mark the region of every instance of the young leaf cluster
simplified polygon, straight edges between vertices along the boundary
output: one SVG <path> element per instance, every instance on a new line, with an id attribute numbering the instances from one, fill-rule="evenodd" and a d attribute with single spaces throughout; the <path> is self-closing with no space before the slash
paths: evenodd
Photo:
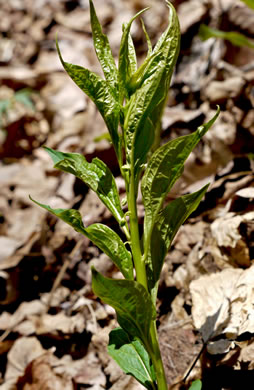
<path id="1" fill-rule="evenodd" d="M 63 67 L 76 84 L 87 94 L 96 105 L 106 124 L 118 161 L 121 173 L 125 181 L 128 209 L 127 214 L 123 211 L 115 179 L 110 170 L 102 160 L 95 158 L 89 163 L 82 154 L 63 152 L 45 148 L 53 160 L 55 168 L 74 175 L 85 183 L 99 198 L 113 215 L 122 230 L 125 241 L 109 227 L 100 223 L 84 226 L 81 215 L 78 210 L 53 209 L 49 206 L 33 201 L 70 225 L 78 232 L 87 237 L 105 253 L 109 256 L 122 273 L 124 279 L 114 279 L 106 278 L 93 267 L 92 272 L 92 287 L 95 294 L 115 309 L 120 327 L 112 331 L 109 338 L 108 352 L 126 373 L 132 375 L 148 390 L 167 390 L 166 379 L 159 348 L 156 327 L 156 312 L 155 305 L 160 274 L 165 256 L 179 227 L 196 208 L 207 190 L 207 186 L 192 194 L 187 194 L 164 206 L 166 196 L 183 171 L 184 163 L 201 138 L 212 125 L 219 114 L 219 110 L 211 120 L 191 134 L 171 141 L 160 147 L 152 153 L 152 147 L 158 130 L 163 109 L 166 103 L 170 82 L 179 51 L 180 35 L 178 19 L 174 7 L 166 0 L 169 11 L 169 24 L 153 49 L 143 22 L 142 23 L 148 46 L 147 56 L 143 64 L 138 68 L 135 50 L 130 32 L 132 24 L 146 9 L 139 12 L 124 26 L 119 52 L 118 69 L 116 66 L 107 37 L 103 33 L 92 0 L 90 0 L 90 14 L 94 47 L 105 77 L 101 77 L 86 68 L 66 62 L 62 57 L 58 43 L 57 48 Z M 140 232 L 137 210 L 137 196 L 140 181 L 145 214 L 143 230 L 143 238 Z"/>

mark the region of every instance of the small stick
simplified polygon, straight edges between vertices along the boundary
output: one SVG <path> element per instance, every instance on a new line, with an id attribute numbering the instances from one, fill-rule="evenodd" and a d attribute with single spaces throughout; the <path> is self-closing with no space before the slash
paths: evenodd
<path id="1" fill-rule="evenodd" d="M 184 377 L 183 382 L 187 382 L 186 381 L 191 372 L 195 366 L 200 357 L 204 351 L 207 345 L 207 343 L 204 343 L 201 349 L 191 366 L 187 373 Z"/>

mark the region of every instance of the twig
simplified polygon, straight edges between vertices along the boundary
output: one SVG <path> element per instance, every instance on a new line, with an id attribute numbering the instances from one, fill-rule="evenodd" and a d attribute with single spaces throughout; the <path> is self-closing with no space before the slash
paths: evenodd
<path id="1" fill-rule="evenodd" d="M 205 349 L 207 345 L 207 343 L 204 343 L 200 351 L 192 364 L 187 373 L 184 377 L 183 382 L 187 382 L 186 381 L 191 372 L 195 366 L 200 357 Z"/>

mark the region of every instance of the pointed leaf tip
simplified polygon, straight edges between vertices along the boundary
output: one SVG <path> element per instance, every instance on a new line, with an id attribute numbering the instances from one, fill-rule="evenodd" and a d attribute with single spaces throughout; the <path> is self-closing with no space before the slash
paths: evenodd
<path id="1" fill-rule="evenodd" d="M 120 237 L 113 230 L 107 226 L 99 223 L 90 225 L 86 229 L 84 226 L 81 215 L 79 211 L 74 209 L 54 209 L 47 205 L 38 202 L 33 199 L 29 196 L 34 203 L 48 211 L 52 214 L 59 218 L 71 226 L 78 232 L 82 234 L 87 237 L 107 255 L 109 256 L 122 273 L 126 279 L 131 280 L 133 279 L 133 265 L 131 255 L 129 251 L 126 248 Z"/>
<path id="2" fill-rule="evenodd" d="M 55 165 L 64 158 L 63 153 L 52 149 L 46 146 L 43 146 L 43 147 L 49 155 L 51 158 L 54 164 Z"/>
<path id="3" fill-rule="evenodd" d="M 58 36 L 56 32 L 56 42 L 55 40 L 56 44 L 56 47 L 58 55 L 59 58 L 61 62 L 63 67 L 65 68 L 65 61 L 63 59 L 60 49 L 58 41 Z"/>
<path id="4" fill-rule="evenodd" d="M 97 57 L 101 65 L 104 74 L 106 79 L 111 87 L 112 93 L 115 97 L 118 101 L 118 74 L 114 59 L 108 39 L 108 37 L 103 33 L 101 24 L 97 16 L 95 8 L 92 1 L 90 0 L 90 17 L 94 46 Z"/>
<path id="5" fill-rule="evenodd" d="M 197 130 L 199 134 L 200 138 L 204 136 L 205 134 L 215 122 L 218 117 L 220 113 L 220 106 L 218 105 L 216 105 L 217 110 L 214 116 L 206 123 L 200 126 Z"/>
<path id="6" fill-rule="evenodd" d="M 137 67 L 136 53 L 130 32 L 133 21 L 148 9 L 148 7 L 139 12 L 131 18 L 129 22 L 123 25 L 123 32 L 120 45 L 119 56 L 118 77 L 120 97 L 120 103 L 126 98 L 128 99 L 128 84 Z"/>
<path id="7" fill-rule="evenodd" d="M 112 173 L 105 163 L 97 158 L 94 158 L 90 164 L 82 154 L 74 153 L 65 153 L 46 147 L 44 147 L 52 159 L 55 167 L 60 170 L 66 172 L 73 174 L 80 179 L 94 191 L 95 191 L 101 200 L 108 208 L 119 223 L 121 222 L 124 216 L 120 201 L 119 195 L 114 177 Z"/>
<path id="8" fill-rule="evenodd" d="M 154 137 L 164 108 L 168 93 L 171 78 L 179 51 L 180 39 L 180 33 L 178 19 L 175 11 L 172 5 L 170 5 L 171 12 L 170 14 L 168 26 L 158 41 L 151 54 L 134 74 L 132 74 L 130 80 L 126 79 L 126 89 L 130 96 L 130 100 L 126 110 L 126 114 L 124 124 L 124 132 L 126 139 L 126 158 L 127 162 L 135 164 L 135 180 L 138 181 L 139 176 L 142 164 L 146 162 L 148 152 L 154 141 Z M 147 139 L 144 147 L 144 137 Z"/>

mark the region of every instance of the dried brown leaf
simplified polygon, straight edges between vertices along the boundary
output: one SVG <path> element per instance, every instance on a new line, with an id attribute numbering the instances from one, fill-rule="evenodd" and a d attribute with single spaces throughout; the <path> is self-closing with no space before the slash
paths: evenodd
<path id="1" fill-rule="evenodd" d="M 38 357 L 44 354 L 45 352 L 40 343 L 35 337 L 23 337 L 15 341 L 15 342 L 11 349 L 8 353 L 7 358 L 7 367 L 5 375 L 5 380 L 4 385 L 0 386 L 1 390 L 12 390 L 17 389 L 15 385 L 18 378 L 23 375 L 28 364 Z"/>
<path id="2" fill-rule="evenodd" d="M 245 80 L 241 77 L 234 76 L 236 77 L 227 78 L 226 80 L 222 81 L 217 81 L 215 80 L 210 82 L 204 91 L 205 95 L 206 98 L 212 103 L 218 103 L 218 104 L 226 100 L 226 99 L 239 97 L 242 91 L 245 84 Z"/>
<path id="3" fill-rule="evenodd" d="M 179 7 L 178 8 L 178 14 L 180 25 L 182 35 L 183 34 L 187 32 L 189 28 L 193 26 L 195 24 L 201 21 L 205 15 L 207 11 L 207 9 L 203 1 L 197 0 L 192 0 L 185 2 L 181 3 Z"/>
<path id="4" fill-rule="evenodd" d="M 196 329 L 202 329 L 204 339 L 209 340 L 215 336 L 228 339 L 227 347 L 224 352 L 228 350 L 229 344 L 245 332 L 254 333 L 254 317 L 252 308 L 254 296 L 253 288 L 254 278 L 254 265 L 249 268 L 245 270 L 228 268 L 218 273 L 203 276 L 198 279 L 190 283 L 190 290 L 193 304 L 192 309 L 192 315 Z M 212 353 L 222 353 L 222 342 L 221 340 L 217 347 L 217 341 L 213 341 Z"/>

